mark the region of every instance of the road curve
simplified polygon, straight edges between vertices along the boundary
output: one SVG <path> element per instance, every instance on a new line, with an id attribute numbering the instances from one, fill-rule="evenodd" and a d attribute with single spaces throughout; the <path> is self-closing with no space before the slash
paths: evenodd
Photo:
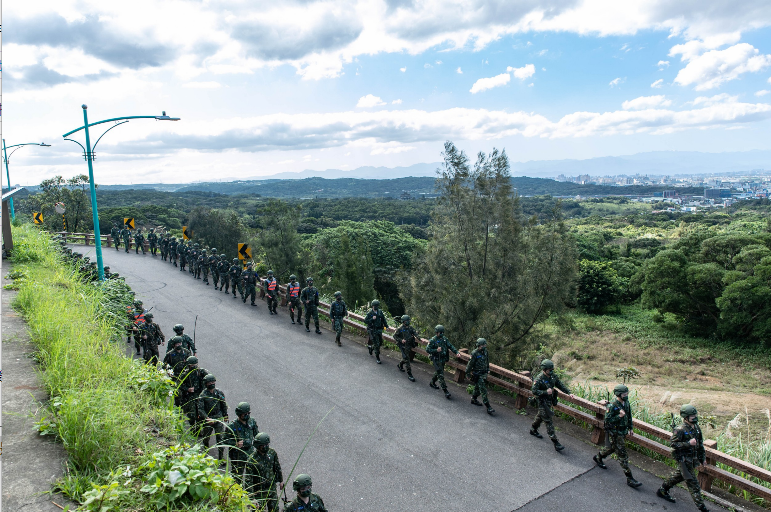
<path id="1" fill-rule="evenodd" d="M 673 489 L 679 503 L 672 505 L 654 496 L 661 479 L 637 469 L 635 476 L 645 485 L 636 491 L 628 487 L 618 464 L 611 460 L 607 472 L 594 467 L 591 457 L 597 451 L 585 442 L 561 435 L 566 451 L 557 454 L 548 439 L 538 440 L 527 434 L 532 418 L 499 406 L 494 417 L 469 404 L 469 397 L 462 388 L 451 384 L 452 401 L 428 386 L 430 370 L 427 364 L 414 364 L 415 384 L 396 369 L 397 356 L 388 351 L 379 366 L 362 345 L 344 339 L 342 349 L 334 345 L 334 335 L 325 329 L 322 336 L 291 323 L 284 307 L 277 316 L 269 316 L 264 301 L 254 308 L 193 278 L 188 274 L 152 255 L 139 255 L 104 247 L 104 263 L 123 276 L 153 315 L 169 339 L 174 324 L 181 322 L 192 337 L 194 320 L 198 314 L 196 337 L 200 366 L 217 376 L 218 387 L 224 391 L 231 413 L 239 401 L 248 401 L 260 429 L 271 435 L 272 447 L 277 450 L 286 477 L 307 438 L 323 416 L 333 409 L 310 443 L 293 474 L 307 473 L 313 476 L 314 488 L 332 511 L 498 512 L 555 510 L 592 511 L 601 509 L 691 511 L 696 509 L 684 489 Z M 78 246 L 77 250 L 93 258 L 93 248 Z"/>

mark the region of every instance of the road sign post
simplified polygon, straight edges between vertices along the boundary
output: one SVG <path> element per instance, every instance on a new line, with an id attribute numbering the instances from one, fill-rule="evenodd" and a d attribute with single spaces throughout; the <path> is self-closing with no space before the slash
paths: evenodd
<path id="1" fill-rule="evenodd" d="M 242 260 L 252 259 L 252 254 L 251 249 L 248 244 L 244 243 L 238 243 L 238 258 Z"/>
<path id="2" fill-rule="evenodd" d="M 191 240 L 192 236 L 192 232 L 187 226 L 183 226 L 182 230 L 183 238 L 183 239 L 188 241 Z"/>
<path id="3" fill-rule="evenodd" d="M 135 229 L 135 219 L 133 218 L 124 218 L 124 226 L 131 230 Z"/>
<path id="4" fill-rule="evenodd" d="M 33 222 L 38 225 L 42 225 L 43 223 L 43 217 L 42 212 L 33 212 Z"/>

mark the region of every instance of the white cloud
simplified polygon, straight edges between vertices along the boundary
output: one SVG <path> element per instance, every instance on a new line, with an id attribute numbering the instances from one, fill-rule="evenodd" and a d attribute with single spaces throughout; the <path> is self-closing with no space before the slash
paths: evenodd
<path id="1" fill-rule="evenodd" d="M 614 87 L 621 84 L 625 82 L 626 78 L 627 77 L 621 78 L 622 77 L 617 77 L 609 82 L 610 87 Z"/>
<path id="2" fill-rule="evenodd" d="M 661 68 L 668 68 L 669 66 L 669 61 L 667 60 L 660 60 L 656 65 Z"/>
<path id="3" fill-rule="evenodd" d="M 524 66 L 519 68 L 510 67 L 512 66 L 507 67 L 507 72 L 513 73 L 514 77 L 519 79 L 524 80 L 534 75 L 535 71 L 535 68 L 533 64 L 528 64 Z"/>
<path id="4" fill-rule="evenodd" d="M 655 81 L 651 84 L 652 89 L 653 88 L 661 88 L 663 85 L 664 80 L 663 79 L 659 79 Z"/>
<path id="5" fill-rule="evenodd" d="M 733 96 L 726 93 L 722 93 L 710 97 L 702 96 L 696 98 L 692 101 L 686 103 L 687 105 L 700 106 L 710 106 L 722 103 L 734 103 L 738 102 L 738 96 Z"/>
<path id="6" fill-rule="evenodd" d="M 441 65 L 442 63 L 442 61 L 441 60 L 437 60 L 436 62 L 435 60 L 436 65 Z"/>
<path id="7" fill-rule="evenodd" d="M 402 104 L 402 100 L 400 99 L 396 99 L 392 101 L 391 104 L 393 104 L 397 105 Z"/>
<path id="8" fill-rule="evenodd" d="M 208 81 L 204 82 L 188 82 L 182 85 L 186 88 L 207 89 L 216 89 L 221 87 L 221 84 L 215 81 Z"/>
<path id="9" fill-rule="evenodd" d="M 530 83 L 529 85 L 528 83 L 528 87 L 533 87 L 534 85 L 534 83 Z"/>
<path id="10" fill-rule="evenodd" d="M 755 96 L 761 97 L 771 93 L 771 91 L 767 90 L 760 90 L 756 92 L 755 91 Z"/>
<path id="11" fill-rule="evenodd" d="M 407 68 L 405 67 L 401 67 L 400 70 L 400 72 L 404 73 L 405 71 L 406 73 Z"/>
<path id="12" fill-rule="evenodd" d="M 510 82 L 510 76 L 507 72 L 494 77 L 478 79 L 473 85 L 470 91 L 473 94 L 484 91 L 489 89 L 506 85 Z"/>
<path id="13" fill-rule="evenodd" d="M 460 66 L 456 69 L 456 73 L 461 74 L 463 74 L 463 72 Z"/>
<path id="14" fill-rule="evenodd" d="M 385 104 L 380 97 L 375 96 L 371 94 L 367 94 L 366 96 L 361 97 L 358 101 L 356 106 L 360 108 L 368 108 L 385 105 Z"/>
<path id="15" fill-rule="evenodd" d="M 550 50 L 546 49 L 544 49 L 537 52 L 537 55 L 541 57 L 545 56 L 548 52 Z"/>
<path id="16" fill-rule="evenodd" d="M 748 43 L 741 43 L 722 50 L 711 50 L 699 56 L 692 57 L 687 65 L 677 73 L 675 82 L 683 86 L 694 85 L 696 90 L 708 90 L 718 87 L 724 83 L 738 78 L 743 74 L 749 72 L 757 72 L 771 65 L 771 55 L 761 55 L 758 50 Z"/>
<path id="17" fill-rule="evenodd" d="M 671 106 L 672 101 L 667 99 L 662 95 L 657 95 L 653 96 L 644 96 L 623 102 L 622 107 L 625 110 L 640 110 Z"/>
<path id="18" fill-rule="evenodd" d="M 429 69 L 433 67 L 430 63 L 425 63 L 424 66 L 425 69 Z"/>

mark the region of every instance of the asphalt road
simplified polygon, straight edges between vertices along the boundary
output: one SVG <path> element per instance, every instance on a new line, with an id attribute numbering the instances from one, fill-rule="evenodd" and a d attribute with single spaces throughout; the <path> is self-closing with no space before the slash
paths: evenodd
<path id="1" fill-rule="evenodd" d="M 200 366 L 215 374 L 232 412 L 238 401 L 249 401 L 260 430 L 268 432 L 281 461 L 285 478 L 309 436 L 323 416 L 332 410 L 310 443 L 293 474 L 308 473 L 313 477 L 314 491 L 322 496 L 331 511 L 453 511 L 630 510 L 695 511 L 689 495 L 682 489 L 672 490 L 678 501 L 674 506 L 654 496 L 661 480 L 638 469 L 634 475 L 645 485 L 636 491 L 628 487 L 617 463 L 610 459 L 608 471 L 595 468 L 591 457 L 596 451 L 584 441 L 561 435 L 566 450 L 557 454 L 548 439 L 538 440 L 527 433 L 533 416 L 521 416 L 499 405 L 495 416 L 488 416 L 482 407 L 473 407 L 463 389 L 451 383 L 452 401 L 428 386 L 431 373 L 427 364 L 414 364 L 415 384 L 396 369 L 397 358 L 389 351 L 378 366 L 362 345 L 346 339 L 340 349 L 334 343 L 334 334 L 324 328 L 321 336 L 290 323 L 286 308 L 279 308 L 279 316 L 270 316 L 263 300 L 255 308 L 207 285 L 156 257 L 103 248 L 105 263 L 123 276 L 152 312 L 168 339 L 173 335 L 172 325 L 181 322 L 192 337 L 194 320 L 198 314 L 196 337 Z M 93 248 L 77 248 L 93 257 Z"/>

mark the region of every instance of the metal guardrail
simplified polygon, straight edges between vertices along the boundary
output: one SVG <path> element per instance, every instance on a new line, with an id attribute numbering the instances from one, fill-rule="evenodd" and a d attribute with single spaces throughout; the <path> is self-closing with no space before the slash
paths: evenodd
<path id="1" fill-rule="evenodd" d="M 771 483 L 771 472 L 747 462 L 724 453 L 717 449 L 717 441 L 705 439 L 706 465 L 699 469 L 698 479 L 702 489 L 706 491 L 710 490 L 715 479 L 719 480 L 758 497 L 771 501 L 771 489 L 741 476 L 716 466 L 721 464 L 733 470 L 767 483 Z M 591 442 L 602 446 L 605 442 L 604 420 L 605 406 L 579 397 L 573 398 L 560 393 L 559 398 L 563 401 L 582 408 L 590 412 L 583 411 L 564 403 L 559 403 L 555 406 L 556 410 L 591 426 Z M 518 409 L 526 408 L 528 397 L 534 396 L 531 391 L 532 379 L 527 373 L 519 373 L 490 363 L 490 372 L 488 382 L 517 394 L 514 405 Z M 666 457 L 671 457 L 670 447 L 655 440 L 669 442 L 671 435 L 670 431 L 642 421 L 634 419 L 633 426 L 636 431 L 649 435 L 655 439 L 643 436 L 636 432 L 626 440 Z M 467 349 L 462 349 L 455 358 L 446 364 L 455 369 L 455 381 L 462 384 L 465 380 L 465 368 L 469 357 Z M 367 334 L 363 316 L 349 312 L 343 323 L 363 335 Z M 94 240 L 94 234 L 61 232 L 65 239 L 77 243 L 81 240 L 84 245 L 90 245 Z M 428 340 L 419 337 L 420 346 L 413 348 L 413 354 L 429 356 L 423 347 L 428 344 Z M 319 314 L 328 317 L 330 304 L 320 301 Z M 279 285 L 282 306 L 286 306 L 286 286 Z M 396 330 L 389 327 L 383 337 L 388 341 L 396 343 L 391 334 Z M 107 247 L 111 247 L 112 239 L 110 235 L 100 235 Z M 264 290 L 260 287 L 260 296 L 264 298 Z M 145 242 L 145 248 L 149 249 L 149 244 Z"/>

